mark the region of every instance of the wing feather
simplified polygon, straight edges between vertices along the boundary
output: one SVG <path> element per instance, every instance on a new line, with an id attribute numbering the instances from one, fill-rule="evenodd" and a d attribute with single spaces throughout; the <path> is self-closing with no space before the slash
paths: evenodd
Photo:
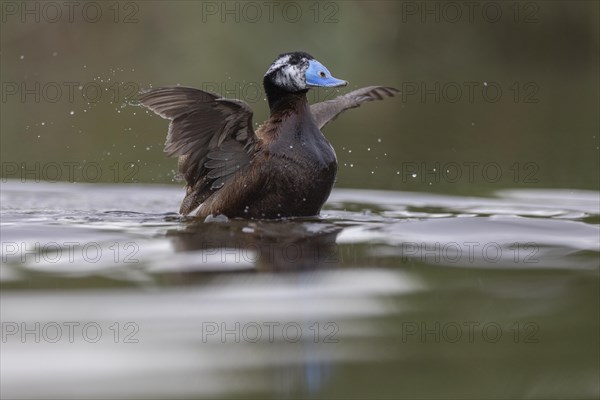
<path id="1" fill-rule="evenodd" d="M 388 97 L 392 97 L 400 91 L 394 87 L 374 86 L 370 86 L 353 91 L 330 100 L 311 105 L 311 110 L 317 122 L 319 129 L 326 125 L 329 122 L 333 120 L 340 114 L 346 110 L 360 106 L 362 103 L 377 100 L 382 100 Z"/>
<path id="2" fill-rule="evenodd" d="M 225 99 L 215 94 L 188 87 L 163 87 L 142 92 L 139 97 L 140 103 L 162 117 L 170 120 L 164 151 L 170 156 L 179 156 L 178 166 L 179 174 L 187 181 L 187 194 L 179 210 L 183 214 L 188 214 L 220 188 L 240 169 L 249 163 L 257 138 L 252 127 L 252 111 L 246 102 L 237 100 Z"/>

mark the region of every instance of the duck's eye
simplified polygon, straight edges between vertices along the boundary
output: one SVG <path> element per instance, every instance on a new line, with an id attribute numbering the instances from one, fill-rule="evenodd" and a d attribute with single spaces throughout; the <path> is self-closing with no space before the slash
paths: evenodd
<path id="1" fill-rule="evenodd" d="M 325 72 L 321 71 L 322 72 L 319 72 L 320 77 L 325 78 L 326 76 Z"/>

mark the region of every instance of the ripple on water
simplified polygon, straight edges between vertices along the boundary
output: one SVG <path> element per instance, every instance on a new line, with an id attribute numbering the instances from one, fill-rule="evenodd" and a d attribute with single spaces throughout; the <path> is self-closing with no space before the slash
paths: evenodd
<path id="1" fill-rule="evenodd" d="M 25 323 L 30 330 L 35 324 L 96 323 L 104 335 L 92 344 L 78 330 L 74 340 L 32 342 L 12 334 L 2 345 L 2 384 L 0 394 L 2 398 L 109 398 L 304 397 L 324 393 L 331 397 L 397 398 L 399 393 L 408 398 L 428 387 L 430 397 L 443 398 L 450 392 L 461 398 L 526 397 L 597 398 L 600 391 L 597 378 L 598 296 L 598 192 L 551 190 L 499 191 L 494 197 L 482 198 L 416 193 L 335 189 L 321 217 L 273 221 L 198 221 L 176 215 L 183 190 L 172 186 L 131 185 L 29 184 L 8 181 L 1 186 L 2 265 L 0 269 L 2 321 Z M 503 334 L 492 342 L 481 328 L 491 324 Z M 462 337 L 451 341 L 445 334 L 458 327 Z M 466 323 L 476 327 L 473 335 L 463 329 Z M 276 327 L 272 338 L 268 326 Z"/>
<path id="2" fill-rule="evenodd" d="M 415 193 L 338 189 L 334 191 L 321 217 L 270 222 L 232 220 L 222 224 L 216 220 L 203 223 L 175 214 L 181 194 L 180 188 L 170 186 L 138 185 L 33 184 L 8 181 L 2 187 L 2 234 L 6 249 L 4 259 L 14 268 L 77 275 L 85 271 L 96 273 L 100 271 L 129 271 L 133 268 L 125 261 L 133 260 L 136 268 L 149 275 L 171 272 L 217 272 L 221 271 L 332 268 L 357 265 L 400 265 L 409 260 L 447 266 L 498 268 L 595 268 L 596 258 L 589 255 L 598 253 L 598 225 L 585 222 L 585 218 L 598 218 L 598 192 L 551 190 L 505 190 L 490 198 L 481 198 Z M 71 257 L 23 257 L 22 251 L 14 251 L 14 243 L 18 247 L 49 254 L 55 249 L 51 246 L 43 252 L 44 245 L 55 244 L 63 250 L 76 249 Z M 86 261 L 89 255 L 83 251 L 93 245 L 103 255 L 92 263 Z M 73 265 L 86 265 L 90 268 L 73 269 Z M 131 203 L 131 210 L 122 206 Z"/>

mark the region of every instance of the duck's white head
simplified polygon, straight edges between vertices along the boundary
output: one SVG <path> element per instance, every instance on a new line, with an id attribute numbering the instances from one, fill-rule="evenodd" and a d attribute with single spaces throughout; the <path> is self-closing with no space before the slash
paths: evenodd
<path id="1" fill-rule="evenodd" d="M 333 77 L 327 68 L 309 54 L 304 52 L 292 52 L 279 55 L 271 65 L 264 76 L 265 90 L 269 86 L 273 86 L 280 90 L 288 92 L 296 92 L 308 89 L 312 87 L 335 87 L 346 86 L 348 82 Z"/>

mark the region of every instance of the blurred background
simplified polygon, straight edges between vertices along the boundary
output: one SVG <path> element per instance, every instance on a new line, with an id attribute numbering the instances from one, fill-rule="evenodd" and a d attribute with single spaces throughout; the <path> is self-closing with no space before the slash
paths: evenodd
<path id="1" fill-rule="evenodd" d="M 599 3 L 595 1 L 455 2 L 433 1 L 291 1 L 257 2 L 189 1 L 4 1 L 0 1 L 0 166 L 0 286 L 1 310 L 0 393 L 1 398 L 361 398 L 486 398 L 598 398 L 600 308 L 599 112 Z M 307 51 L 350 86 L 337 90 L 310 90 L 309 101 L 323 101 L 357 88 L 378 84 L 400 88 L 399 96 L 349 111 L 323 129 L 339 156 L 338 183 L 319 217 L 278 221 L 196 221 L 176 214 L 184 191 L 175 179 L 176 161 L 162 153 L 168 122 L 136 105 L 136 95 L 141 89 L 176 84 L 199 88 L 246 101 L 255 110 L 255 124 L 269 117 L 261 77 L 278 54 L 296 50 Z M 275 322 L 301 329 L 301 338 L 285 336 L 279 329 L 271 341 L 265 325 Z M 54 341 L 55 329 L 78 322 L 73 342 L 65 331 Z M 104 334 L 96 342 L 81 332 L 88 323 Z M 255 326 L 261 327 L 262 338 L 255 340 Z"/>
<path id="2" fill-rule="evenodd" d="M 162 153 L 168 123 L 130 103 L 139 89 L 178 84 L 200 88 L 247 101 L 255 111 L 254 121 L 260 123 L 269 116 L 262 88 L 262 76 L 275 57 L 282 52 L 304 49 L 327 66 L 333 74 L 350 82 L 349 87 L 338 90 L 312 90 L 310 101 L 325 100 L 359 87 L 378 84 L 398 87 L 403 93 L 398 98 L 352 110 L 324 129 L 339 158 L 338 187 L 371 188 L 481 194 L 503 187 L 547 187 L 599 189 L 598 6 L 597 2 L 555 1 L 482 3 L 470 6 L 432 2 L 354 1 L 332 2 L 276 2 L 272 5 L 249 2 L 150 2 L 84 3 L 72 8 L 43 3 L 3 2 L 1 46 L 2 102 L 1 118 L 3 177 L 19 179 L 27 167 L 51 181 L 172 183 L 177 162 Z"/>

